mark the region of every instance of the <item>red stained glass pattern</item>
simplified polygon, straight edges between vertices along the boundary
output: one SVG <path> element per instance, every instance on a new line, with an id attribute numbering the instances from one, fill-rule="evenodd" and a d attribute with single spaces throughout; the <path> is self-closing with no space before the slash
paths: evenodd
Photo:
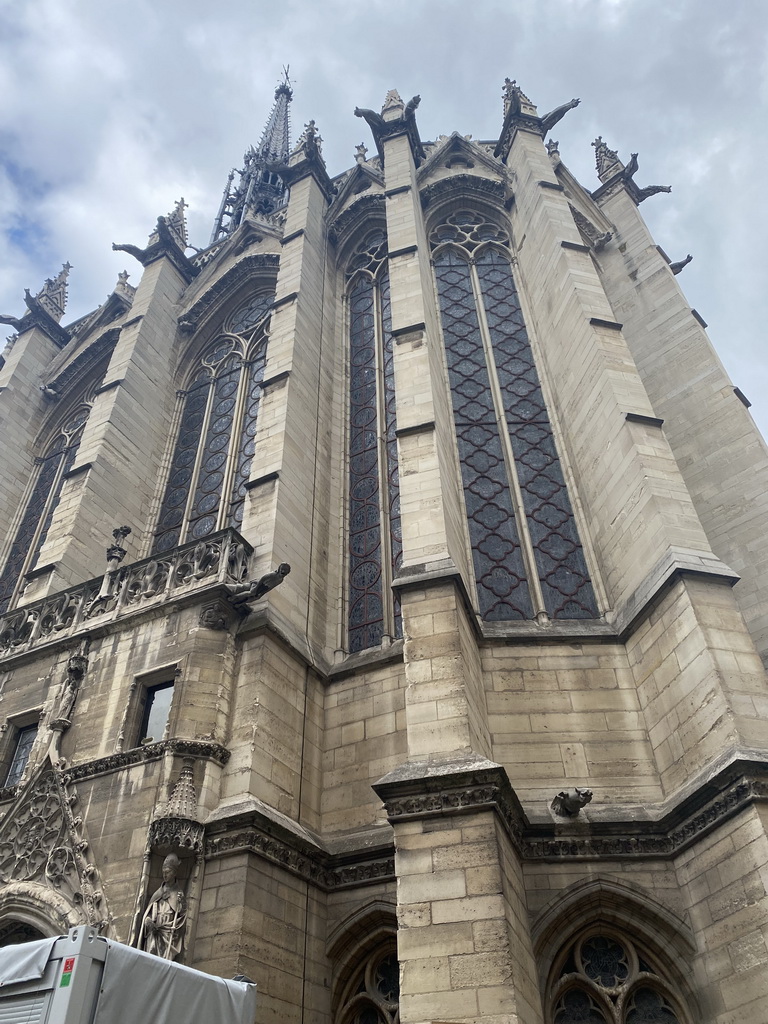
<path id="1" fill-rule="evenodd" d="M 597 616 L 596 604 L 576 526 L 508 259 L 497 250 L 485 249 L 476 261 L 507 426 L 546 610 L 551 618 L 593 618 Z"/>
<path id="2" fill-rule="evenodd" d="M 468 259 L 452 248 L 443 252 L 435 259 L 435 267 L 464 494 L 481 616 L 486 622 L 533 618 L 533 612 L 504 457 L 484 354 Z"/>

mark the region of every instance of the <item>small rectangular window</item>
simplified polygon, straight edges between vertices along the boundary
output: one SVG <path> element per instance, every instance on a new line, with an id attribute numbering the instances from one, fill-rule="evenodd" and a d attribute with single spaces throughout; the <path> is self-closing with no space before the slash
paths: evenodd
<path id="1" fill-rule="evenodd" d="M 157 742 L 163 739 L 168 721 L 173 695 L 174 683 L 172 679 L 144 689 L 143 705 L 138 740 L 138 744 Z"/>
<path id="2" fill-rule="evenodd" d="M 15 786 L 21 778 L 29 760 L 30 753 L 38 731 L 38 724 L 34 724 L 18 729 L 15 745 L 7 778 L 5 782 L 5 786 Z"/>

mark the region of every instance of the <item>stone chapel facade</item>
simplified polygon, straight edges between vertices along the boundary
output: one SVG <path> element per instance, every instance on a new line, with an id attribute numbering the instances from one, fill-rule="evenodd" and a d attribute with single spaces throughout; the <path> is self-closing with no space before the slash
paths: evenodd
<path id="1" fill-rule="evenodd" d="M 206 971 L 255 979 L 263 1024 L 420 1024 L 431 1021 L 537 1024 L 762 1024 L 768 1003 L 768 688 L 763 661 L 768 643 L 768 451 L 677 283 L 678 270 L 651 239 L 637 206 L 661 187 L 636 184 L 637 156 L 628 163 L 596 139 L 598 186 L 591 192 L 570 174 L 548 132 L 576 101 L 544 115 L 508 80 L 499 140 L 419 139 L 415 107 L 390 92 L 381 112 L 356 110 L 370 127 L 375 156 L 361 144 L 352 170 L 329 178 L 313 122 L 290 149 L 288 80 L 281 84 L 262 140 L 229 178 L 208 248 L 190 250 L 181 202 L 141 247 L 119 245 L 143 266 L 136 289 L 123 273 L 108 301 L 80 321 L 63 326 L 67 268 L 25 304 L 0 368 L 0 760 L 0 942 L 19 941 L 88 921 L 118 940 L 140 944 Z"/>

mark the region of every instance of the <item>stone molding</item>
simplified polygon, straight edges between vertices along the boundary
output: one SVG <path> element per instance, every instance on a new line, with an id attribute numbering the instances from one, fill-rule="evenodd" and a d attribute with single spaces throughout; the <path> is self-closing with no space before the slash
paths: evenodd
<path id="1" fill-rule="evenodd" d="M 603 860 L 607 858 L 670 858 L 678 855 L 736 814 L 754 803 L 768 800 L 768 764 L 757 761 L 735 761 L 657 820 L 580 821 L 570 830 L 563 824 L 532 825 L 527 818 L 502 766 L 478 758 L 475 763 L 464 770 L 449 762 L 443 775 L 438 772 L 439 762 L 432 763 L 431 774 L 424 775 L 425 763 L 403 766 L 391 773 L 373 787 L 384 803 L 391 825 L 410 820 L 491 810 L 498 814 L 514 847 L 522 860 Z"/>
<path id="2" fill-rule="evenodd" d="M 509 193 L 503 182 L 482 177 L 475 175 L 462 173 L 441 179 L 432 184 L 420 189 L 421 207 L 425 209 L 437 200 L 450 197 L 457 193 L 469 191 L 482 194 L 503 204 L 509 199 Z"/>
<path id="3" fill-rule="evenodd" d="M 334 245 L 360 224 L 367 224 L 369 218 L 379 215 L 383 221 L 385 214 L 385 198 L 383 194 L 365 195 L 358 199 L 331 221 L 328 234 L 329 240 Z"/>
<path id="4" fill-rule="evenodd" d="M 303 879 L 324 891 L 355 887 L 376 882 L 395 880 L 394 849 L 390 844 L 382 848 L 346 852 L 342 855 L 333 854 L 322 846 L 319 840 L 314 842 L 278 825 L 259 812 L 254 812 L 244 821 L 242 816 L 226 821 L 218 821 L 206 827 L 205 860 L 243 853 L 255 854 Z"/>
<path id="5" fill-rule="evenodd" d="M 261 271 L 279 268 L 280 258 L 277 254 L 263 253 L 250 255 L 240 260 L 217 280 L 178 321 L 179 328 L 186 333 L 194 332 L 211 309 L 218 304 L 242 282 Z"/>
<path id="6" fill-rule="evenodd" d="M 47 383 L 47 388 L 59 395 L 65 394 L 77 381 L 85 378 L 98 364 L 105 357 L 111 354 L 117 343 L 122 327 L 114 327 L 107 330 L 92 342 L 69 363 L 57 376 Z M 97 394 L 107 388 L 103 386 L 97 389 Z"/>
<path id="7" fill-rule="evenodd" d="M 230 751 L 222 745 L 212 741 L 177 739 L 169 739 L 120 752 L 100 758 L 78 764 L 67 766 L 63 773 L 67 783 L 81 781 L 160 759 L 167 753 L 177 756 L 207 759 L 222 767 L 226 765 L 230 757 Z"/>

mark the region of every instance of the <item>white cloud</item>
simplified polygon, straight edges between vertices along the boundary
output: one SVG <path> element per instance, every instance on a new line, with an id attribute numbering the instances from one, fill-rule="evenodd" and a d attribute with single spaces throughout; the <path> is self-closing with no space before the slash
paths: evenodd
<path id="1" fill-rule="evenodd" d="M 641 207 L 659 242 L 672 256 L 695 255 L 679 282 L 706 319 L 726 366 L 753 400 L 762 426 L 768 430 L 767 363 L 763 341 L 766 205 L 762 202 L 760 172 L 768 154 L 763 129 L 768 111 L 768 6 L 759 0 L 724 6 L 717 0 L 553 0 L 510 4 L 505 0 L 374 0 L 358 5 L 345 0 L 269 0 L 131 0 L 0 0 L 0 311 L 20 313 L 23 286 L 34 290 L 68 258 L 72 263 L 70 314 L 76 317 L 102 300 L 127 258 L 110 250 L 112 240 L 143 243 L 155 220 L 182 194 L 188 201 L 193 244 L 205 245 L 228 170 L 238 164 L 247 145 L 258 140 L 284 62 L 295 78 L 294 137 L 311 116 L 317 120 L 332 175 L 351 165 L 355 144 L 369 140 L 366 126 L 351 114 L 355 105 L 377 106 L 393 85 L 405 96 L 420 92 L 419 125 L 424 138 L 455 130 L 490 139 L 501 123 L 501 85 L 506 75 L 517 79 L 543 111 L 577 95 L 583 103 L 556 128 L 563 158 L 588 188 L 596 186 L 591 140 L 599 133 L 624 156 L 640 152 L 639 183 L 672 183 L 672 195 L 655 197 Z"/>

